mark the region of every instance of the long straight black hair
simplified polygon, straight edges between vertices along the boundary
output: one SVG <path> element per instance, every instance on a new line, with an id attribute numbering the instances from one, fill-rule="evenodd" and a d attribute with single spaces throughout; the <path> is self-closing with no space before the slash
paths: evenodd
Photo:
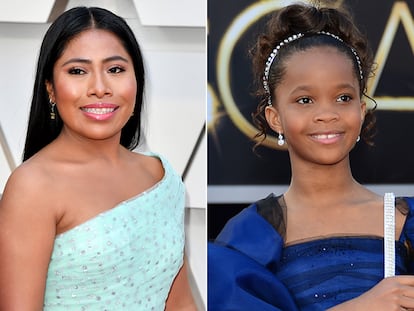
<path id="1" fill-rule="evenodd" d="M 63 52 L 70 40 L 82 32 L 89 29 L 100 29 L 108 31 L 116 35 L 132 59 L 137 83 L 137 91 L 134 112 L 121 131 L 120 144 L 131 150 L 137 147 L 141 132 L 141 113 L 145 81 L 143 59 L 139 45 L 132 31 L 124 19 L 105 9 L 94 7 L 76 7 L 62 13 L 49 28 L 44 37 L 39 54 L 28 125 L 23 158 L 24 162 L 55 139 L 61 131 L 63 123 L 57 111 L 55 120 L 51 120 L 49 98 L 46 86 L 46 81 L 53 82 L 53 67 Z"/>

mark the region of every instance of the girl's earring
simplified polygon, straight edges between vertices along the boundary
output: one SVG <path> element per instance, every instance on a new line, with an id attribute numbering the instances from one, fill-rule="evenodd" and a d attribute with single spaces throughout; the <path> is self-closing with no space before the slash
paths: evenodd
<path id="1" fill-rule="evenodd" d="M 55 106 L 56 104 L 49 99 L 50 109 L 50 118 L 51 120 L 55 120 L 56 119 Z"/>
<path id="2" fill-rule="evenodd" d="M 360 140 L 360 136 L 358 135 L 356 142 L 359 142 Z"/>
<path id="3" fill-rule="evenodd" d="M 279 146 L 283 146 L 285 144 L 285 140 L 283 134 L 281 133 L 279 133 L 278 138 L 278 144 Z"/>

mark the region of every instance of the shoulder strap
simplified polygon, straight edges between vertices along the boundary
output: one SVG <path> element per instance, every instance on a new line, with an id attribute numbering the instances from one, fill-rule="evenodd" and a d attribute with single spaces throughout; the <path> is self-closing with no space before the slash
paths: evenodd
<path id="1" fill-rule="evenodd" d="M 258 214 L 262 216 L 266 221 L 272 225 L 274 229 L 278 232 L 281 237 L 285 240 L 286 232 L 286 205 L 284 204 L 283 195 L 277 196 L 271 193 L 269 196 L 261 200 L 256 202 L 257 210 Z"/>
<path id="2" fill-rule="evenodd" d="M 384 278 L 396 275 L 395 274 L 395 197 L 393 193 L 385 193 L 384 198 Z"/>

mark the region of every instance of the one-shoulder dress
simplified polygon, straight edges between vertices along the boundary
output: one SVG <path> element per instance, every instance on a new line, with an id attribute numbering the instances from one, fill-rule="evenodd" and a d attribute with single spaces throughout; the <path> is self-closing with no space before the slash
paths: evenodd
<path id="1" fill-rule="evenodd" d="M 244 311 L 254 310 L 269 311 L 281 310 L 286 311 L 303 311 L 324 310 L 356 297 L 370 289 L 384 278 L 384 245 L 383 238 L 370 236 L 343 236 L 322 238 L 290 245 L 284 245 L 283 238 L 268 219 L 258 212 L 258 206 L 266 200 L 257 201 L 229 221 L 214 242 L 210 242 L 208 248 L 208 310 L 213 311 L 233 310 Z M 407 216 L 401 235 L 396 241 L 396 275 L 414 274 L 414 259 L 411 244 L 414 240 L 414 198 L 400 198 L 408 207 Z"/>
<path id="2" fill-rule="evenodd" d="M 160 158 L 164 168 L 164 176 L 159 182 L 146 191 L 119 204 L 113 208 L 63 233 L 56 236 L 48 270 L 44 303 L 44 310 L 71 310 L 75 311 L 90 310 L 126 310 L 130 311 L 141 310 L 164 310 L 166 300 L 172 283 L 183 262 L 184 236 L 184 220 L 185 190 L 180 176 L 176 174 L 170 164 L 162 156 L 152 155 Z"/>

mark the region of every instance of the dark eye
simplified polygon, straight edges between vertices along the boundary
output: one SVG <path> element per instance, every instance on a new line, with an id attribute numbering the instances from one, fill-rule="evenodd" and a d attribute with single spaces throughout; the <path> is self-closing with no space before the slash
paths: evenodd
<path id="1" fill-rule="evenodd" d="M 297 103 L 304 105 L 304 104 L 308 104 L 312 103 L 312 100 L 310 98 L 306 97 L 303 97 L 299 99 L 298 98 Z"/>
<path id="2" fill-rule="evenodd" d="M 68 70 L 69 74 L 76 75 L 82 75 L 86 73 L 83 69 L 77 68 L 72 68 Z"/>
<path id="3" fill-rule="evenodd" d="M 113 67 L 112 66 L 109 70 L 110 73 L 120 73 L 125 71 L 124 68 L 117 66 Z"/>
<path id="4" fill-rule="evenodd" d="M 337 99 L 337 102 L 349 102 L 352 98 L 351 96 L 343 94 L 344 95 L 340 95 Z"/>

